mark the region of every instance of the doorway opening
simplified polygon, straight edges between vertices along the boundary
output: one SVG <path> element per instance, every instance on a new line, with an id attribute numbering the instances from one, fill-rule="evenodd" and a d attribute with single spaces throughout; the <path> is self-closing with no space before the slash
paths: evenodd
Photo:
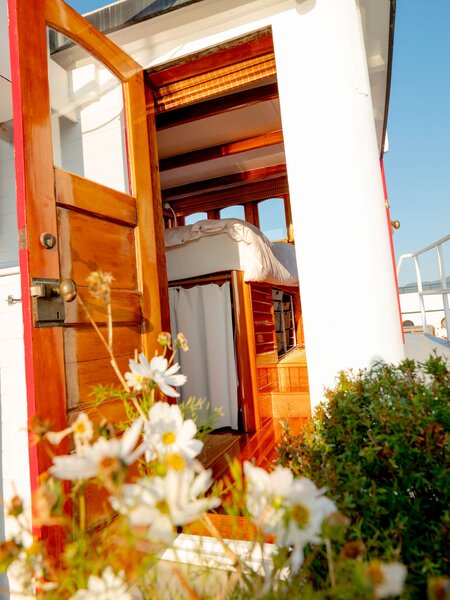
<path id="1" fill-rule="evenodd" d="M 246 37 L 147 71 L 149 135 L 158 149 L 169 289 L 197 289 L 192 294 L 198 296 L 203 285 L 223 286 L 221 278 L 230 282 L 230 308 L 223 318 L 231 323 L 234 342 L 235 365 L 219 360 L 225 375 L 235 368 L 237 376 L 237 421 L 225 423 L 234 431 L 249 432 L 261 429 L 267 418 L 286 416 L 306 416 L 310 414 L 307 373 L 298 278 L 295 272 L 294 240 L 273 43 L 270 29 L 265 29 Z M 262 246 L 286 269 L 275 275 L 269 270 L 256 273 L 258 263 L 273 260 L 262 256 Z M 198 365 L 184 373 L 194 381 L 205 376 Z M 198 326 L 212 340 L 217 332 L 205 322 Z M 171 299 L 172 330 L 179 330 Z M 214 347 L 224 349 L 225 341 L 216 337 Z M 248 249 L 253 242 L 260 253 L 251 254 Z M 203 370 L 209 357 L 216 358 L 214 351 L 206 353 Z M 288 255 L 293 257 L 294 267 L 290 268 Z M 291 360 L 281 365 L 287 353 Z"/>

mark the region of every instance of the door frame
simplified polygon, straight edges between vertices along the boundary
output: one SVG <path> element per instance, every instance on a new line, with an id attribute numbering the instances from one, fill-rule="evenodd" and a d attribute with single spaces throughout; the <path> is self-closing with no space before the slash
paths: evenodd
<path id="1" fill-rule="evenodd" d="M 47 250 L 40 241 L 41 232 L 49 232 L 57 237 L 56 187 L 53 157 L 48 74 L 47 69 L 47 26 L 69 37 L 107 67 L 122 83 L 123 89 L 130 186 L 139 214 L 135 235 L 137 273 L 143 317 L 141 327 L 142 349 L 147 355 L 153 351 L 164 320 L 161 314 L 165 309 L 162 302 L 166 280 L 161 198 L 155 156 L 147 161 L 141 158 L 150 156 L 150 147 L 154 150 L 154 139 L 149 145 L 146 108 L 150 98 L 147 91 L 147 101 L 142 67 L 61 0 L 33 0 L 32 5 L 26 0 L 8 0 L 9 28 L 12 79 L 17 210 L 23 315 L 28 418 L 50 419 L 53 430 L 66 427 L 66 392 L 62 327 L 34 327 L 30 289 L 32 278 L 60 279 L 60 270 L 58 246 Z M 50 467 L 51 461 L 43 447 L 34 445 L 31 440 L 29 445 L 31 486 L 33 491 L 38 486 L 38 475 Z M 58 450 L 67 453 L 67 444 L 62 443 Z"/>

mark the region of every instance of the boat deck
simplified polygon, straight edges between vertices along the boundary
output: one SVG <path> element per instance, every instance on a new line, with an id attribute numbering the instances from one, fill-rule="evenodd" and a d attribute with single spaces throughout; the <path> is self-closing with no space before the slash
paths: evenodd
<path id="1" fill-rule="evenodd" d="M 405 336 L 405 357 L 407 358 L 416 360 L 420 362 L 425 362 L 430 355 L 435 353 L 450 362 L 450 345 L 448 341 L 428 334 L 418 333 L 407 333 Z"/>

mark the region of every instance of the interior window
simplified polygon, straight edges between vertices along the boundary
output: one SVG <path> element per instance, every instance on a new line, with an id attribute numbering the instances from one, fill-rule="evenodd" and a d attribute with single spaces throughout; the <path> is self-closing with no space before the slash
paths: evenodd
<path id="1" fill-rule="evenodd" d="M 295 322 L 293 296 L 281 290 L 273 289 L 272 294 L 273 303 L 278 356 L 281 356 L 296 345 Z"/>
<path id="2" fill-rule="evenodd" d="M 220 210 L 220 219 L 230 218 L 234 218 L 238 219 L 245 220 L 245 210 L 243 205 L 233 205 Z"/>
<path id="3" fill-rule="evenodd" d="M 208 217 L 206 212 L 198 212 L 189 215 L 185 217 L 185 223 L 186 225 L 190 225 L 202 220 L 206 220 Z"/>
<path id="4" fill-rule="evenodd" d="M 259 227 L 269 240 L 283 240 L 287 239 L 287 232 L 284 199 L 282 198 L 271 198 L 258 203 Z"/>

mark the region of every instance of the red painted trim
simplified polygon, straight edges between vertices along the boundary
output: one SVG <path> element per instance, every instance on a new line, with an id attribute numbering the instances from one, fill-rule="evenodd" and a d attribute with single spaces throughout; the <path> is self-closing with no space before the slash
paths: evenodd
<path id="1" fill-rule="evenodd" d="M 21 289 L 25 355 L 25 365 L 27 396 L 27 412 L 29 421 L 36 413 L 34 377 L 33 377 L 34 367 L 32 349 L 32 316 L 31 301 L 29 289 L 30 275 L 28 245 L 21 242 L 21 237 L 26 234 L 26 189 L 24 143 L 24 134 L 22 108 L 22 93 L 20 76 L 18 28 L 16 5 L 16 0 L 8 0 L 9 32 L 14 126 L 15 174 L 16 188 L 16 201 L 17 219 L 19 234 L 19 259 L 21 282 Z M 29 440 L 30 481 L 32 493 L 38 486 L 38 447 Z"/>
<path id="2" fill-rule="evenodd" d="M 388 199 L 387 187 L 386 182 L 383 159 L 381 157 L 380 164 L 383 187 L 386 212 L 387 224 L 388 228 L 391 251 L 393 269 L 396 289 L 400 324 L 402 335 L 403 345 L 405 342 L 404 332 L 403 330 L 401 308 L 398 287 L 398 280 L 397 276 L 395 254 L 393 236 L 391 221 L 390 210 Z"/>

